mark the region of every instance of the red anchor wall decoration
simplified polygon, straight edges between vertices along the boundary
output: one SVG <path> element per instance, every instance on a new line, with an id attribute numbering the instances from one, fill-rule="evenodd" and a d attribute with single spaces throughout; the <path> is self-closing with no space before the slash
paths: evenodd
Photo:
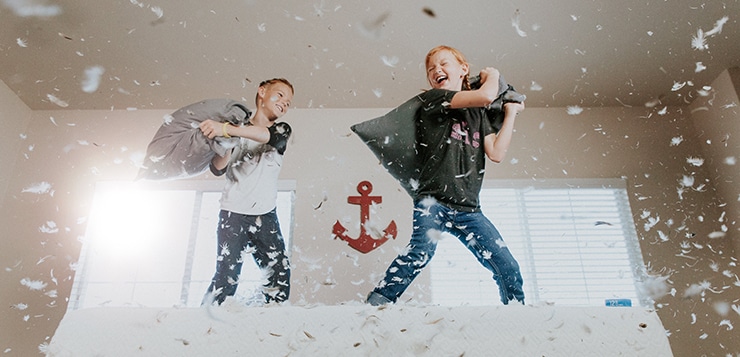
<path id="1" fill-rule="evenodd" d="M 333 227 L 333 233 L 335 237 L 347 242 L 349 246 L 362 253 L 367 253 L 386 242 L 389 237 L 395 239 L 397 234 L 397 228 L 395 222 L 391 221 L 387 228 L 383 232 L 383 236 L 379 238 L 374 238 L 367 232 L 365 227 L 367 222 L 369 221 L 370 207 L 372 203 L 382 203 L 382 196 L 369 196 L 372 190 L 372 184 L 368 181 L 363 181 L 358 184 L 357 189 L 360 196 L 348 196 L 347 203 L 360 205 L 360 234 L 358 238 L 352 238 L 347 235 L 347 230 L 338 220 Z"/>

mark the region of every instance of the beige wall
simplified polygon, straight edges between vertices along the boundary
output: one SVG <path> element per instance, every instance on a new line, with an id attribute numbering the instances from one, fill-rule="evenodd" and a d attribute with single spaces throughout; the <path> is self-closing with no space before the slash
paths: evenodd
<path id="1" fill-rule="evenodd" d="M 0 165 L 3 169 L 3 174 L 0 174 L 0 205 L 2 207 L 9 178 L 13 175 L 12 168 L 20 156 L 18 154 L 24 143 L 31 141 L 26 139 L 27 135 L 26 128 L 31 117 L 31 111 L 7 86 L 4 82 L 0 81 L 0 123 L 2 123 L 2 139 L 0 142 Z"/>
<path id="2" fill-rule="evenodd" d="M 734 237 L 735 247 L 740 247 L 740 234 L 736 233 L 740 230 L 740 181 L 740 138 L 740 101 L 736 88 L 740 88 L 740 68 L 734 67 L 722 73 L 712 84 L 707 96 L 700 97 L 693 101 L 690 107 L 692 120 L 704 154 L 711 179 L 716 185 L 720 200 L 724 204 L 725 220 L 728 229 L 735 232 Z"/>
<path id="3" fill-rule="evenodd" d="M 690 156 L 711 159 L 703 149 L 704 138 L 696 135 L 688 108 L 668 108 L 663 116 L 657 108 L 587 108 L 579 115 L 568 115 L 565 108 L 529 108 L 519 117 L 514 142 L 504 163 L 488 165 L 487 178 L 626 178 L 635 221 L 646 265 L 656 274 L 668 275 L 676 293 L 658 300 L 659 315 L 668 331 L 676 355 L 724 354 L 740 352 L 740 343 L 721 321 L 725 319 L 740 327 L 737 313 L 721 316 L 714 307 L 720 300 L 737 306 L 740 292 L 737 282 L 737 254 L 730 241 L 738 233 L 734 227 L 725 238 L 710 239 L 708 234 L 721 229 L 722 206 L 729 198 L 716 195 L 718 173 L 706 165 L 696 167 L 686 161 Z M 15 355 L 32 355 L 41 343 L 48 342 L 65 310 L 80 249 L 79 238 L 83 236 L 96 180 L 130 180 L 137 174 L 133 159 L 142 154 L 167 111 L 33 112 L 26 132 L 35 148 L 25 157 L 18 151 L 15 167 L 0 174 L 9 186 L 0 215 L 2 232 L 0 260 L 3 264 L 1 306 L 29 305 L 24 311 L 8 307 L 0 324 L 0 350 L 11 349 Z M 379 278 L 390 261 L 405 244 L 410 233 L 411 201 L 348 127 L 352 124 L 384 113 L 388 110 L 368 109 L 293 109 L 285 119 L 295 128 L 281 177 L 296 180 L 292 303 L 335 303 L 361 300 Z M 384 197 L 377 213 L 381 222 L 396 220 L 400 236 L 368 254 L 361 254 L 331 236 L 332 225 L 339 219 L 356 236 L 359 213 L 357 207 L 347 204 L 347 196 L 357 195 L 356 186 L 363 179 L 373 182 L 373 194 Z M 424 272 L 404 297 L 428 302 L 428 272 Z M 713 289 L 702 298 L 684 299 L 683 294 L 688 285 L 708 281 Z M 35 182 L 51 182 L 53 193 L 40 195 L 21 192 Z M 36 291 L 20 284 L 21 279 L 47 282 L 46 288 Z M 679 195 L 683 175 L 693 175 L 696 184 Z M 38 229 L 51 223 L 60 229 L 57 233 L 43 233 Z M 3 142 L 18 137 L 18 131 L 0 133 Z M 660 220 L 653 228 L 644 229 L 649 219 Z M 679 145 L 671 145 L 673 138 L 683 138 Z M 658 229 L 669 238 L 662 241 Z"/>

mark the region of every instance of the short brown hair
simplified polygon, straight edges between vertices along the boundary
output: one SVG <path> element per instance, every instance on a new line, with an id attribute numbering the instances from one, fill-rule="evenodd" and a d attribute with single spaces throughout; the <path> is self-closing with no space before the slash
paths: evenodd
<path id="1" fill-rule="evenodd" d="M 293 85 L 286 79 L 284 78 L 274 78 L 262 81 L 259 85 L 259 87 L 261 87 L 269 85 L 276 83 L 282 83 L 288 86 L 293 94 L 295 94 Z M 258 105 L 259 93 L 257 93 L 255 97 L 255 105 Z"/>

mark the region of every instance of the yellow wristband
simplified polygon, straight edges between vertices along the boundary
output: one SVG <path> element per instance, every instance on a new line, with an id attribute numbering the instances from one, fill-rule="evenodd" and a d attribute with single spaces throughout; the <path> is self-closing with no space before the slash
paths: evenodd
<path id="1" fill-rule="evenodd" d="M 230 138 L 231 137 L 227 132 L 226 128 L 229 124 L 228 122 L 224 122 L 222 128 L 222 136 L 226 138 Z"/>

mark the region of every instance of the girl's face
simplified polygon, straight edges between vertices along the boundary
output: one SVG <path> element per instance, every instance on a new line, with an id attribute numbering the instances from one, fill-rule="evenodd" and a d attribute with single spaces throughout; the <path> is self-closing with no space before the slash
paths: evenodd
<path id="1" fill-rule="evenodd" d="M 438 88 L 458 91 L 462 90 L 463 79 L 469 72 L 469 67 L 467 63 L 460 63 L 454 55 L 449 50 L 442 50 L 429 57 L 427 64 L 427 78 L 432 88 Z"/>

